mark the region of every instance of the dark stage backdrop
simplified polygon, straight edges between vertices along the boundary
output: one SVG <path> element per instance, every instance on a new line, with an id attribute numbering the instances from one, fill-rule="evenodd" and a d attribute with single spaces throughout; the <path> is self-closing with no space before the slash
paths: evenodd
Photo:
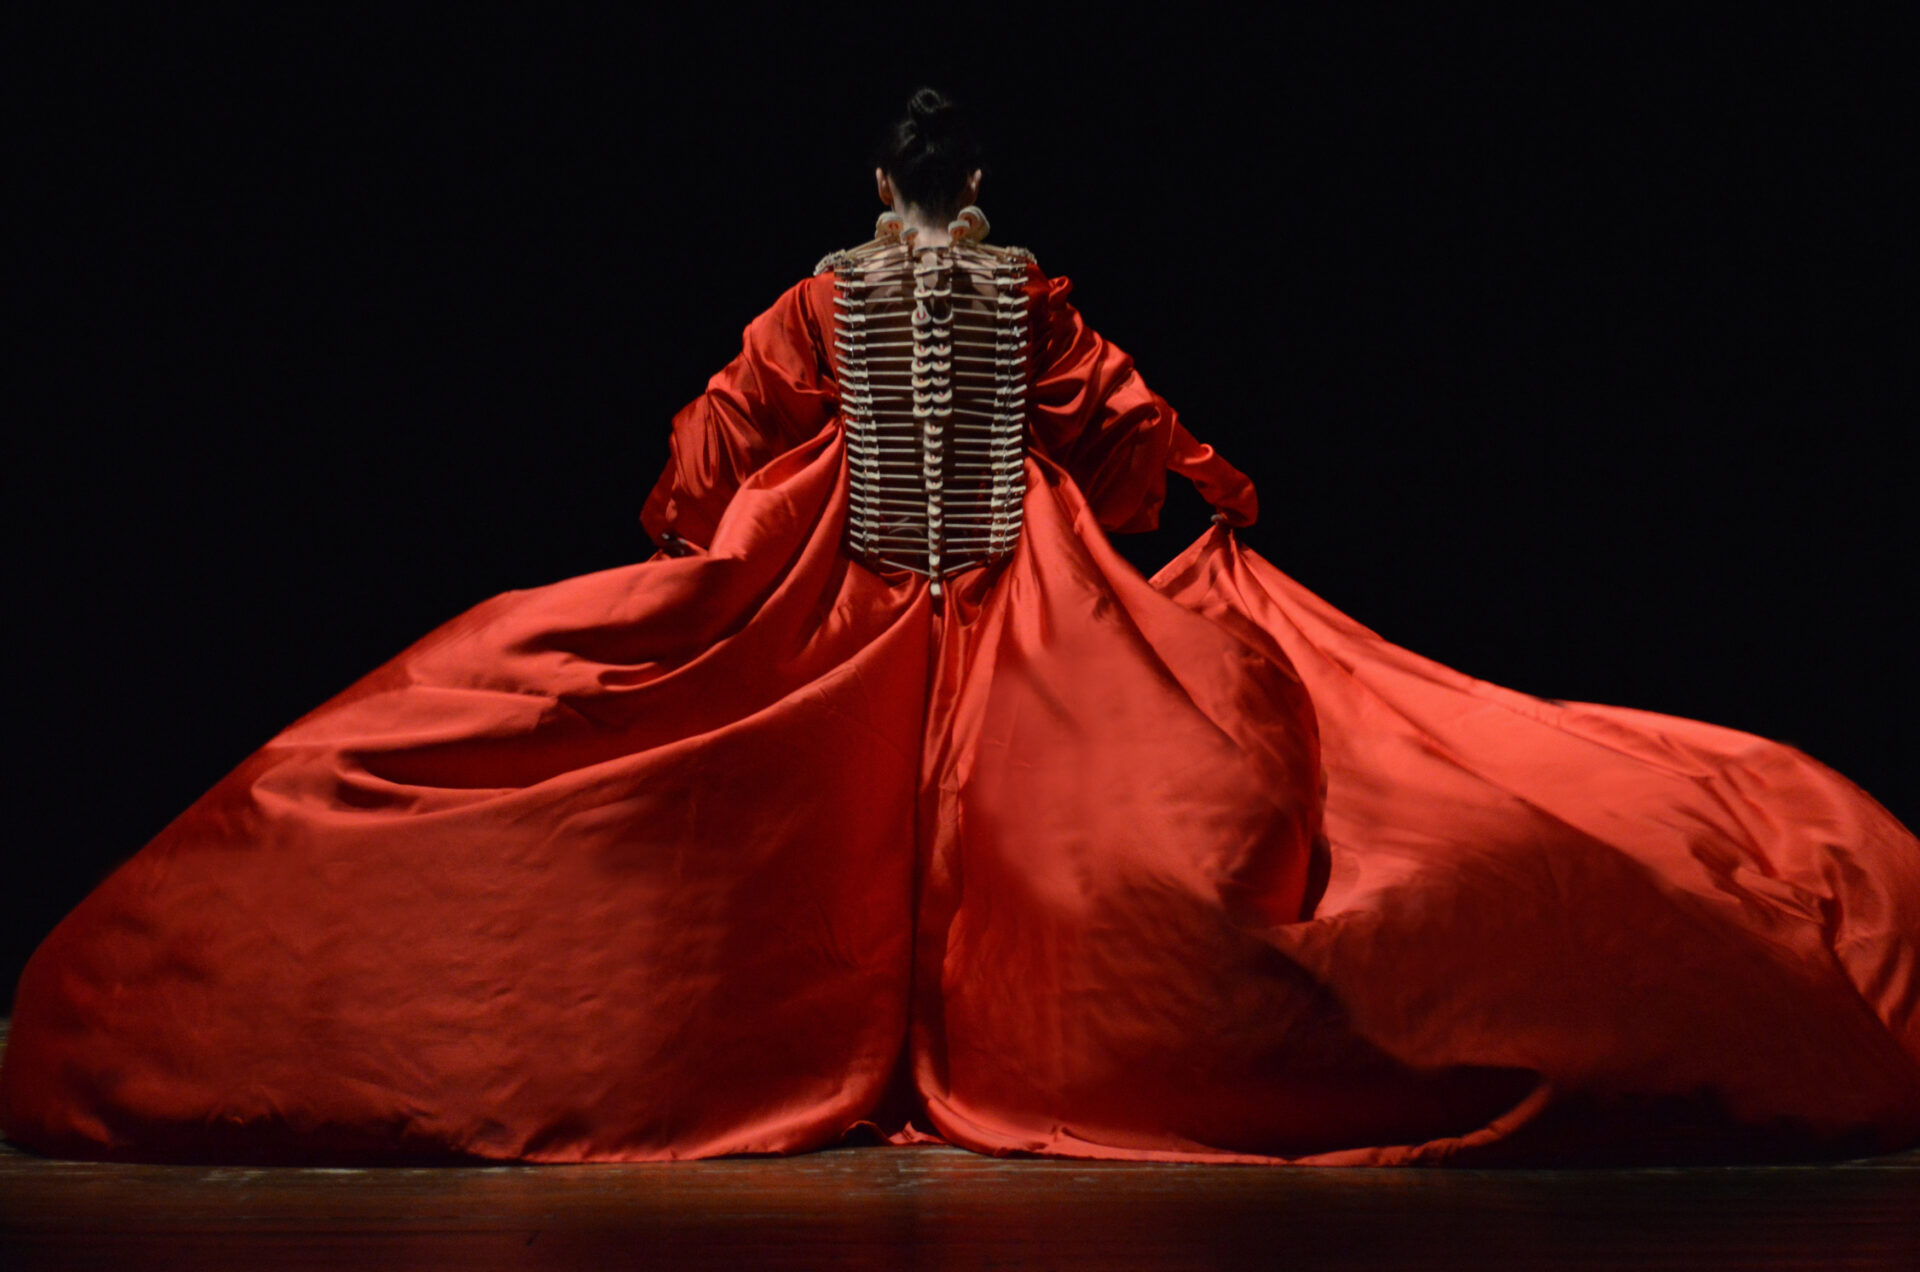
<path id="1" fill-rule="evenodd" d="M 664 461 L 669 419 L 736 350 L 741 327 L 828 250 L 866 239 L 878 208 L 865 159 L 878 126 L 923 79 L 974 103 L 993 151 L 982 199 L 997 232 L 1076 280 L 1082 312 L 1261 489 L 1255 549 L 1385 636 L 1474 675 L 1536 693 L 1691 715 L 1789 740 L 1847 773 L 1909 821 L 1919 820 L 1909 633 L 1896 619 L 1912 588 L 1912 468 L 1894 450 L 1914 411 L 1895 370 L 1914 348 L 1909 209 L 1892 191 L 1912 152 L 1891 129 L 1909 74 L 1893 35 L 1820 10 L 1727 24 L 1620 16 L 1420 17 L 1343 5 L 1337 18 L 1181 28 L 1113 6 L 1080 26 L 965 17 L 767 29 L 730 5 L 699 29 L 652 25 L 627 5 L 591 17 L 384 5 L 294 18 L 266 5 L 216 18 L 74 5 L 49 28 L 7 19 L 16 107 L 9 189 L 28 220 L 10 243 L 9 291 L 26 322 L 8 385 L 13 786 L 0 975 L 9 989 L 32 946 L 99 879 L 269 735 L 442 620 L 492 594 L 644 557 L 637 509 Z M 1149 572 L 1204 529 L 1207 510 L 1181 485 L 1162 531 L 1122 545 Z"/>

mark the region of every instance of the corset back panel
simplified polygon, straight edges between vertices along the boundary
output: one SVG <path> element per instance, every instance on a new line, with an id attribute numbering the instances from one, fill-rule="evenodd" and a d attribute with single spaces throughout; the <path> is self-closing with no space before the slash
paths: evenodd
<path id="1" fill-rule="evenodd" d="M 1027 400 L 1033 371 L 1028 254 L 966 242 L 917 248 L 892 239 L 879 241 L 829 258 L 835 284 L 833 346 L 849 455 L 849 503 L 845 547 L 849 555 L 879 571 L 903 570 L 929 577 L 937 592 L 943 575 L 1004 557 L 1019 539 L 1023 498 Z"/>

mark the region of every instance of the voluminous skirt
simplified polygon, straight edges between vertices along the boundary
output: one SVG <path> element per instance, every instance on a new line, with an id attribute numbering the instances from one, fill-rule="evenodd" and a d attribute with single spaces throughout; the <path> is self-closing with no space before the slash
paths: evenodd
<path id="1" fill-rule="evenodd" d="M 24 972 L 0 1085 L 0 1123 L 13 1141 L 52 1155 L 149 1160 L 643 1160 L 817 1149 L 862 1126 L 894 1143 L 939 1139 L 984 1152 L 1192 1161 L 1485 1164 L 1703 1160 L 1893 1149 L 1920 1141 L 1920 844 L 1843 777 L 1790 748 L 1731 730 L 1643 712 L 1545 701 L 1467 678 L 1385 642 L 1308 593 L 1217 525 L 1149 582 L 1115 554 L 1063 470 L 1031 453 L 1023 537 L 1013 557 L 954 578 L 936 601 L 923 578 L 884 579 L 844 557 L 845 437 L 833 427 L 756 473 L 729 505 L 710 549 L 498 596 L 448 623 L 272 740 L 110 877 L 50 934 Z"/>

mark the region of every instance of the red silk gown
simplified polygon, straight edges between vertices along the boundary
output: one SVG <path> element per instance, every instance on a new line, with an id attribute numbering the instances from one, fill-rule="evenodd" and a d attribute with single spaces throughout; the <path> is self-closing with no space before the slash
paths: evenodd
<path id="1" fill-rule="evenodd" d="M 805 1152 L 864 1128 L 892 1143 L 939 1140 L 986 1152 L 1183 1161 L 1489 1164 L 1709 1160 L 1890 1150 L 1920 1141 L 1920 843 L 1846 779 L 1790 748 L 1724 728 L 1636 711 L 1545 701 L 1468 678 L 1383 641 L 1296 584 L 1234 537 L 1255 514 L 1254 493 L 1067 304 L 1068 284 L 1029 270 L 1034 370 L 1022 537 L 1011 558 L 958 575 L 936 599 L 923 577 L 882 578 L 841 551 L 849 476 L 836 396 L 831 275 L 797 284 L 746 329 L 743 351 L 674 422 L 671 462 L 644 510 L 646 528 L 681 554 L 498 596 L 455 618 L 275 737 L 106 880 L 50 934 L 24 971 L 0 1084 L 0 1125 L 14 1142 L 53 1156 L 134 1160 L 578 1162 Z M 1154 526 L 1169 470 L 1194 480 L 1223 518 L 1150 581 L 1115 555 L 1105 534 Z"/>

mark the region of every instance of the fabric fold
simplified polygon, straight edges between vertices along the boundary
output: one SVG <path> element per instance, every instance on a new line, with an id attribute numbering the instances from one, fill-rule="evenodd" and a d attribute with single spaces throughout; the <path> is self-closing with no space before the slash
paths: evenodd
<path id="1" fill-rule="evenodd" d="M 1245 547 L 1233 530 L 1258 512 L 1252 484 L 1187 427 L 1068 302 L 1069 284 L 1028 267 L 1033 364 L 1020 540 L 1010 555 L 944 579 L 869 571 L 843 550 L 850 478 L 835 375 L 832 275 L 798 283 L 746 329 L 741 352 L 680 415 L 642 520 L 663 550 L 648 561 L 494 597 L 452 620 L 281 732 L 111 875 L 44 940 L 22 976 L 0 1082 L 0 1125 L 14 1142 L 50 1155 L 145 1161 L 634 1161 L 807 1151 L 856 1135 L 1001 1153 L 1193 1162 L 1482 1165 L 1726 1161 L 1872 1152 L 1920 1143 L 1920 841 L 1846 779 L 1789 747 L 1716 726 L 1602 705 L 1549 702 L 1465 676 L 1381 639 Z M 1156 525 L 1169 470 L 1191 478 L 1221 517 L 1151 581 L 1117 556 L 1105 534 Z"/>
<path id="2" fill-rule="evenodd" d="M 827 433 L 746 481 L 704 557 L 648 562 L 497 597 L 439 629 L 269 743 L 118 870 L 49 935 L 22 976 L 0 1089 L 0 1123 L 15 1141 L 54 1155 L 142 1160 L 648 1160 L 742 1152 L 796 1152 L 833 1142 L 877 1100 L 905 1033 L 913 795 L 928 667 L 924 595 L 890 588 L 837 552 L 845 448 Z"/>

